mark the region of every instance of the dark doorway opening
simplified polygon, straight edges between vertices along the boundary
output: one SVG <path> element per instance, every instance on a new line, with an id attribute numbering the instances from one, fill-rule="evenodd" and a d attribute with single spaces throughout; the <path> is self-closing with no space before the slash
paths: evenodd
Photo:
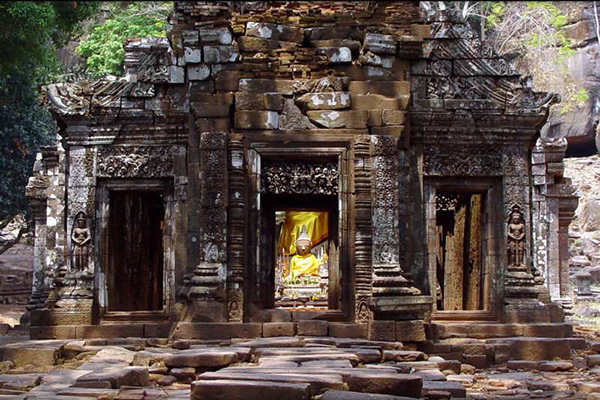
<path id="1" fill-rule="evenodd" d="M 164 304 L 163 281 L 164 260 L 163 253 L 163 233 L 165 216 L 164 195 L 162 191 L 140 190 L 136 191 L 110 191 L 110 211 L 108 235 L 108 266 L 107 277 L 108 311 L 158 311 L 163 310 Z"/>
<path id="2" fill-rule="evenodd" d="M 337 196 L 317 195 L 266 195 L 263 214 L 263 242 L 267 245 L 261 248 L 262 258 L 266 264 L 268 288 L 264 291 L 267 308 L 285 309 L 291 311 L 306 311 L 333 310 L 339 308 L 340 287 L 338 215 L 339 217 Z M 311 242 L 309 254 L 303 256 L 296 246 L 296 240 L 304 229 Z"/>
<path id="3" fill-rule="evenodd" d="M 437 309 L 445 311 L 470 310 L 484 310 L 486 302 L 483 295 L 485 291 L 484 282 L 483 228 L 484 224 L 485 195 L 481 193 L 440 192 L 436 193 L 436 224 L 437 232 L 436 274 L 437 282 L 436 289 Z"/>

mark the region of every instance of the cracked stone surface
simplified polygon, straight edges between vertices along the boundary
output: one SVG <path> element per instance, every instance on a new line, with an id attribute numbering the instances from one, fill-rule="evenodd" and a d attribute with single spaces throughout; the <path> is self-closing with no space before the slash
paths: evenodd
<path id="1" fill-rule="evenodd" d="M 248 340 L 238 339 L 219 341 L 150 339 L 95 339 L 75 341 L 29 341 L 24 336 L 22 342 L 9 344 L 10 352 L 2 351 L 4 373 L 0 374 L 0 399 L 103 399 L 107 400 L 144 399 L 213 399 L 244 400 L 248 399 L 385 400 L 414 398 L 431 399 L 571 399 L 592 400 L 600 398 L 600 368 L 597 364 L 600 348 L 595 341 L 589 340 L 580 349 L 571 351 L 571 360 L 510 360 L 480 368 L 450 358 L 458 356 L 455 351 L 434 355 L 419 351 L 414 343 L 382 342 L 364 340 L 311 337 L 279 337 Z M 465 353 L 486 349 L 485 340 L 478 344 L 470 341 Z M 442 341 L 428 346 L 438 351 L 451 343 Z M 14 357 L 18 364 L 5 358 Z M 48 356 L 49 349 L 53 350 L 53 357 Z"/>

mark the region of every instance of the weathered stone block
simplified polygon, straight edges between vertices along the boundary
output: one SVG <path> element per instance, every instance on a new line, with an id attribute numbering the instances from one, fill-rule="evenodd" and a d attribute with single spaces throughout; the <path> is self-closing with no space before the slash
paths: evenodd
<path id="1" fill-rule="evenodd" d="M 329 335 L 333 337 L 346 338 L 367 338 L 368 328 L 367 324 L 357 324 L 335 323 L 329 323 Z"/>
<path id="2" fill-rule="evenodd" d="M 374 320 L 369 323 L 369 336 L 368 336 L 370 340 L 385 341 L 396 341 L 395 328 L 395 321 L 382 321 Z"/>
<path id="3" fill-rule="evenodd" d="M 286 383 L 258 381 L 209 380 L 200 380 L 192 383 L 191 396 L 191 400 L 219 399 L 238 400 L 271 399 L 302 400 L 308 400 L 310 395 L 310 385 L 307 383 Z"/>
<path id="4" fill-rule="evenodd" d="M 365 393 L 345 391 L 331 390 L 327 390 L 323 395 L 322 400 L 408 400 L 413 399 L 409 397 L 391 395 L 379 394 Z"/>
<path id="5" fill-rule="evenodd" d="M 364 43 L 364 48 L 371 51 L 375 53 L 392 54 L 396 54 L 397 42 L 395 37 L 390 35 L 384 35 L 372 33 L 366 33 Z"/>
<path id="6" fill-rule="evenodd" d="M 272 111 L 260 111 L 238 110 L 235 113 L 234 122 L 234 126 L 239 129 L 260 129 L 267 130 L 278 129 L 279 125 L 279 113 Z"/>
<path id="7" fill-rule="evenodd" d="M 287 25 L 283 25 L 268 23 L 262 23 L 249 21 L 246 25 L 246 35 L 267 39 L 285 41 L 298 43 L 302 43 L 304 39 L 304 30 L 301 28 Z"/>
<path id="8" fill-rule="evenodd" d="M 362 95 L 375 94 L 389 97 L 410 96 L 410 86 L 409 82 L 403 81 L 352 81 L 349 85 L 349 90 L 352 95 Z"/>
<path id="9" fill-rule="evenodd" d="M 369 116 L 368 122 L 368 126 L 371 127 L 382 126 L 383 122 L 382 117 L 382 110 L 376 109 L 374 110 L 368 110 Z"/>
<path id="10" fill-rule="evenodd" d="M 169 66 L 168 68 L 169 80 L 170 83 L 184 83 L 185 81 L 185 72 L 183 67 L 175 66 Z"/>
<path id="11" fill-rule="evenodd" d="M 32 340 L 51 339 L 71 339 L 76 338 L 76 326 L 40 326 L 42 327 L 31 326 L 29 331 L 30 333 L 30 337 Z"/>
<path id="12" fill-rule="evenodd" d="M 188 65 L 187 67 L 188 75 L 188 79 L 191 81 L 205 80 L 210 77 L 211 72 L 209 66 L 205 64 L 199 64 L 197 65 Z"/>
<path id="13" fill-rule="evenodd" d="M 252 37 L 247 36 L 243 37 L 240 37 L 237 41 L 240 51 L 245 52 L 266 52 L 272 50 L 278 49 L 281 47 L 279 41 L 274 40 L 270 40 L 257 37 Z"/>
<path id="14" fill-rule="evenodd" d="M 347 92 L 326 92 L 320 93 L 308 93 L 303 95 L 296 100 L 304 109 L 313 110 L 336 110 L 348 108 L 351 106 L 351 95 Z"/>
<path id="15" fill-rule="evenodd" d="M 363 373 L 365 374 L 352 374 L 346 379 L 350 390 L 365 393 L 372 393 L 396 395 L 402 395 L 410 397 L 421 397 L 421 390 L 423 383 L 422 378 L 416 375 L 402 374 L 394 374 L 386 375 Z"/>
<path id="16" fill-rule="evenodd" d="M 293 322 L 282 323 L 276 322 L 272 322 L 268 323 L 263 323 L 263 337 L 291 336 L 294 336 L 295 331 Z"/>
<path id="17" fill-rule="evenodd" d="M 261 110 L 282 111 L 284 106 L 284 99 L 282 95 L 275 93 L 264 93 L 264 94 L 248 92 L 237 92 L 235 95 L 235 102 L 236 110 Z"/>
<path id="18" fill-rule="evenodd" d="M 346 47 L 321 47 L 316 49 L 316 54 L 326 56 L 330 64 L 344 63 L 348 63 L 352 62 L 352 54 L 350 49 Z"/>
<path id="19" fill-rule="evenodd" d="M 126 325 L 92 325 L 76 326 L 76 338 L 113 338 L 136 337 L 143 337 L 143 324 L 128 324 Z"/>
<path id="20" fill-rule="evenodd" d="M 221 71 L 216 74 L 215 81 L 215 87 L 217 91 L 227 91 L 234 92 L 238 91 L 239 87 L 240 71 Z"/>
<path id="21" fill-rule="evenodd" d="M 485 369 L 487 366 L 487 359 L 486 355 L 468 354 L 464 356 L 464 362 L 475 367 L 479 369 Z"/>
<path id="22" fill-rule="evenodd" d="M 181 367 L 192 367 L 197 368 L 202 367 L 221 368 L 239 362 L 238 354 L 234 351 L 225 349 L 221 350 L 217 348 L 215 349 L 196 349 L 184 350 L 178 353 L 166 356 L 163 359 L 166 366 L 170 368 Z"/>
<path id="23" fill-rule="evenodd" d="M 425 331 L 423 321 L 396 321 L 396 341 L 417 342 L 421 342 L 426 340 Z"/>
<path id="24" fill-rule="evenodd" d="M 204 46 L 204 63 L 210 64 L 229 63 L 238 61 L 239 57 L 239 52 L 231 46 Z"/>
<path id="25" fill-rule="evenodd" d="M 416 397 L 427 397 L 430 392 L 436 391 L 440 391 L 447 392 L 454 398 L 462 398 L 466 397 L 466 390 L 460 383 L 456 382 L 432 381 L 424 381 L 422 388 L 422 395 Z"/>
<path id="26" fill-rule="evenodd" d="M 374 135 L 383 135 L 394 136 L 398 138 L 400 138 L 402 135 L 404 131 L 404 126 L 400 125 L 395 126 L 375 127 L 371 128 L 371 133 Z"/>
<path id="27" fill-rule="evenodd" d="M 393 56 L 387 56 L 371 53 L 373 52 L 368 52 L 365 54 L 360 56 L 359 59 L 362 65 L 368 65 L 380 67 L 385 68 L 393 68 L 395 57 Z"/>
<path id="28" fill-rule="evenodd" d="M 185 47 L 184 52 L 184 59 L 186 63 L 199 63 L 201 62 L 202 54 L 202 50 L 201 48 L 197 48 Z"/>
<path id="29" fill-rule="evenodd" d="M 348 48 L 351 52 L 355 53 L 359 51 L 361 46 L 360 42 L 356 40 L 344 39 L 329 39 L 327 40 L 312 40 L 310 43 L 312 47 L 319 48 L 339 48 L 343 47 Z"/>
<path id="30" fill-rule="evenodd" d="M 397 110 L 393 110 L 383 109 L 382 112 L 382 121 L 383 125 L 403 125 L 405 121 L 405 112 Z"/>
<path id="31" fill-rule="evenodd" d="M 407 105 L 408 100 L 401 97 L 392 98 L 381 95 L 372 94 L 368 95 L 362 94 L 352 94 L 352 108 L 356 110 L 383 109 L 394 110 L 404 109 Z"/>
<path id="32" fill-rule="evenodd" d="M 368 114 L 367 110 L 345 111 L 340 111 L 332 110 L 330 111 L 308 111 L 307 114 L 310 120 L 314 123 L 324 128 L 338 128 L 361 129 L 367 128 Z"/>
<path id="33" fill-rule="evenodd" d="M 200 29 L 197 31 L 199 42 L 202 44 L 211 44 L 230 45 L 232 42 L 232 35 L 229 29 L 225 27 L 220 28 L 206 29 Z M 185 38 L 184 41 L 185 44 Z"/>
<path id="34" fill-rule="evenodd" d="M 427 355 L 425 353 L 418 351 L 393 350 L 384 350 L 383 355 L 385 361 L 396 361 L 400 362 L 407 361 L 423 361 L 427 359 Z"/>
<path id="35" fill-rule="evenodd" d="M 254 79 L 240 79 L 239 84 L 239 90 L 244 91 L 261 93 L 274 92 L 284 95 L 292 95 L 296 86 L 296 82 L 292 80 Z"/>
<path id="36" fill-rule="evenodd" d="M 302 320 L 297 323 L 297 336 L 328 336 L 329 322 L 325 321 L 311 320 Z"/>

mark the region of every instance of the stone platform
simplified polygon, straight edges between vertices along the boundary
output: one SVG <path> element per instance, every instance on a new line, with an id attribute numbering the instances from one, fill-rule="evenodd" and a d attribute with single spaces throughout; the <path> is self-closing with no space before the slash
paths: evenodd
<path id="1" fill-rule="evenodd" d="M 191 399 L 268 400 L 272 399 L 301 400 L 398 400 L 412 398 L 439 399 L 520 399 L 543 398 L 597 399 L 600 391 L 600 342 L 589 342 L 582 338 L 538 338 L 446 339 L 438 341 L 425 341 L 421 344 L 312 336 L 249 339 L 208 340 L 190 339 L 103 338 L 82 340 L 47 340 L 29 341 L 24 336 L 22 341 L 0 347 L 0 399 Z M 519 353 L 523 342 L 529 343 L 529 353 Z"/>

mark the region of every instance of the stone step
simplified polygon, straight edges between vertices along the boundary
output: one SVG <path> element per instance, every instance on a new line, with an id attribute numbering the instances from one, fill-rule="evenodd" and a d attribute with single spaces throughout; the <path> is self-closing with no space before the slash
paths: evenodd
<path id="1" fill-rule="evenodd" d="M 564 338 L 534 337 L 506 337 L 508 338 L 490 339 L 487 342 L 491 344 L 506 344 L 509 346 L 508 353 L 509 359 L 516 360 L 528 360 L 533 361 L 552 360 L 556 358 L 567 360 L 571 358 L 571 348 L 568 340 Z"/>
<path id="2" fill-rule="evenodd" d="M 344 381 L 341 375 L 337 374 L 319 375 L 297 374 L 267 374 L 257 373 L 253 374 L 222 372 L 207 372 L 197 376 L 197 380 L 224 380 L 247 381 L 264 381 L 288 383 L 306 383 L 310 384 L 310 394 L 313 396 L 322 393 L 325 389 L 340 390 L 347 390 L 348 386 Z"/>
<path id="3" fill-rule="evenodd" d="M 307 383 L 287 383 L 264 381 L 244 381 L 222 380 L 201 380 L 192 382 L 191 393 L 191 400 L 208 400 L 217 399 L 240 400 L 277 400 L 281 399 L 290 400 L 308 400 L 310 397 L 310 385 Z"/>
<path id="4" fill-rule="evenodd" d="M 563 338 L 572 336 L 572 325 L 561 323 L 514 324 L 463 323 L 458 324 L 452 323 L 438 324 L 435 323 L 427 325 L 429 339 L 438 340 L 453 338 L 462 338 L 481 339 L 494 338 L 517 337 L 535 337 L 558 338 Z"/>

